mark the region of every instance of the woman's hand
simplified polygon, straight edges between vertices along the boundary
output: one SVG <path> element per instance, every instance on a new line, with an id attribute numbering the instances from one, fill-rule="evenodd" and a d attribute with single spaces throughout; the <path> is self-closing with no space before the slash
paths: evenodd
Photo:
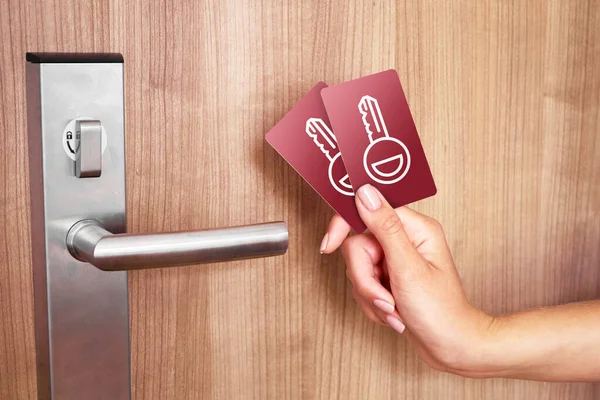
<path id="1" fill-rule="evenodd" d="M 493 318 L 470 306 L 464 292 L 441 226 L 437 221 L 404 207 L 394 210 L 374 187 L 366 184 L 357 191 L 356 202 L 359 213 L 370 232 L 345 238 L 351 229 L 339 216 L 333 217 L 321 249 L 325 253 L 330 253 L 341 245 L 347 268 L 347 274 L 353 286 L 354 297 L 365 314 L 373 321 L 388 325 L 398 332 L 403 333 L 415 346 L 420 356 L 434 368 L 445 370 L 458 370 L 469 368 L 471 361 Z"/>
<path id="2" fill-rule="evenodd" d="M 600 381 L 600 301 L 576 303 L 523 312 L 494 318 L 471 306 L 465 295 L 441 226 L 437 221 L 404 207 L 394 210 L 377 190 L 368 184 L 356 192 L 356 204 L 360 215 L 370 232 L 347 237 L 351 229 L 338 215 L 333 218 L 321 246 L 321 252 L 330 253 L 341 245 L 355 299 L 367 316 L 373 321 L 387 325 L 408 338 L 416 348 L 418 353 L 428 364 L 437 369 L 473 377 L 512 377 L 522 379 L 562 381 Z"/>

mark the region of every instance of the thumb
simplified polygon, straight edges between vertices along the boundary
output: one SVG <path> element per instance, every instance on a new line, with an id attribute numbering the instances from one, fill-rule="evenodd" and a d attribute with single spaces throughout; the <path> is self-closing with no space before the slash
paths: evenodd
<path id="1" fill-rule="evenodd" d="M 360 217 L 379 243 L 384 251 L 388 263 L 393 265 L 399 263 L 404 264 L 408 261 L 415 261 L 420 257 L 405 231 L 401 220 L 398 216 L 395 211 L 385 199 L 379 191 L 370 184 L 366 184 L 359 188 L 356 193 L 356 204 Z"/>

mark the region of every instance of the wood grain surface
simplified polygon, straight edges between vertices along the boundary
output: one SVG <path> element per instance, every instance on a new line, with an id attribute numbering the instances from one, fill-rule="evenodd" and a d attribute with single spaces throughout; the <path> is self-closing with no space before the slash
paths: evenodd
<path id="1" fill-rule="evenodd" d="M 174 230 L 285 220 L 290 228 L 290 250 L 284 257 L 183 268 L 134 272 L 129 275 L 133 399 L 600 399 L 599 385 L 539 383 L 501 379 L 473 380 L 436 372 L 424 365 L 402 338 L 367 321 L 353 302 L 340 255 L 320 256 L 317 249 L 332 211 L 263 140 L 264 134 L 320 79 L 332 84 L 390 68 L 399 72 L 439 189 L 438 196 L 414 205 L 443 223 L 470 299 L 489 313 L 502 313 L 600 296 L 600 3 L 594 0 L 514 1 L 295 1 L 71 0 L 0 0 L 0 399 L 22 399 L 36 397 L 30 258 L 29 202 L 24 65 L 26 51 L 120 51 L 125 57 L 128 219 L 130 232 Z"/>

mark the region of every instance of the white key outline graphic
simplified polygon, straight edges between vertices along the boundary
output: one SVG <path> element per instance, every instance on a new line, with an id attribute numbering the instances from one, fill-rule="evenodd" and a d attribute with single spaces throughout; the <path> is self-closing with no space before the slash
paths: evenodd
<path id="1" fill-rule="evenodd" d="M 397 182 L 404 178 L 409 171 L 411 162 L 410 153 L 404 143 L 394 137 L 390 137 L 378 103 L 378 100 L 368 95 L 364 95 L 359 102 L 358 109 L 362 116 L 363 123 L 370 142 L 363 155 L 363 166 L 370 178 L 379 183 L 384 184 L 392 184 Z M 399 144 L 403 149 L 406 154 L 406 161 L 401 153 L 399 154 L 371 164 L 370 169 L 367 162 L 367 156 L 372 147 L 376 144 L 384 141 L 390 141 Z M 377 167 L 387 163 L 399 158 L 399 166 L 394 171 L 387 173 L 380 171 Z M 384 136 L 377 139 L 373 140 L 373 133 L 372 126 L 378 134 L 383 134 Z M 383 178 L 391 178 L 397 175 L 403 168 L 404 170 L 401 174 L 394 179 L 380 179 Z M 371 172 L 371 167 L 379 176 L 378 178 Z M 370 118 L 373 123 L 368 122 Z"/>
<path id="2" fill-rule="evenodd" d="M 324 122 L 321 118 L 309 118 L 306 122 L 306 126 L 305 130 L 309 137 L 312 138 L 314 143 L 329 160 L 328 177 L 333 188 L 340 193 L 349 196 L 354 196 L 354 192 L 352 190 L 352 186 L 348 183 L 349 179 L 348 174 L 343 177 L 336 183 L 333 177 L 333 166 L 338 158 L 341 157 L 337 144 L 337 139 L 331 130 Z M 349 191 L 343 188 L 350 189 Z"/>

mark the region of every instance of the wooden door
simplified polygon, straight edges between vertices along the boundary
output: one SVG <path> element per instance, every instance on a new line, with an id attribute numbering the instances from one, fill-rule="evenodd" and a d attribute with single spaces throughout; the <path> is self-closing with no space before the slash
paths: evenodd
<path id="1" fill-rule="evenodd" d="M 0 185 L 0 399 L 36 397 L 30 245 L 24 64 L 26 51 L 121 52 L 125 57 L 128 219 L 131 232 L 150 232 L 224 226 L 284 219 L 290 228 L 290 250 L 284 257 L 129 273 L 133 398 L 138 399 L 591 399 L 600 398 L 600 389 L 591 384 L 550 384 L 499 379 L 473 380 L 436 372 L 421 363 L 402 337 L 369 322 L 353 302 L 340 255 L 319 256 L 318 247 L 332 211 L 263 140 L 264 134 L 320 79 L 332 84 L 390 68 L 398 69 L 439 189 L 437 197 L 415 204 L 415 208 L 442 221 L 470 298 L 487 312 L 498 313 L 600 297 L 600 4 L 594 1 L 308 1 L 60 0 L 0 0 Z"/>

